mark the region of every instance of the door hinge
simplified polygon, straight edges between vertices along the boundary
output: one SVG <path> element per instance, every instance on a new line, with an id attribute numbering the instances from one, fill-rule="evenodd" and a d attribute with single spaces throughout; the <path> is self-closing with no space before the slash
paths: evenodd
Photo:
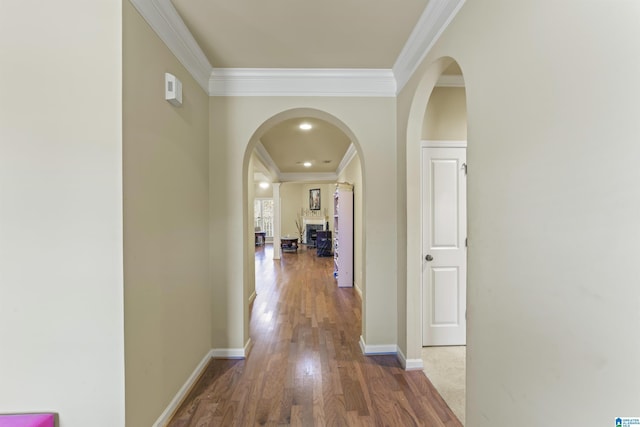
<path id="1" fill-rule="evenodd" d="M 462 170 L 463 168 L 465 176 L 467 175 L 467 171 L 468 167 L 467 168 L 467 163 L 463 163 L 462 166 Z"/>

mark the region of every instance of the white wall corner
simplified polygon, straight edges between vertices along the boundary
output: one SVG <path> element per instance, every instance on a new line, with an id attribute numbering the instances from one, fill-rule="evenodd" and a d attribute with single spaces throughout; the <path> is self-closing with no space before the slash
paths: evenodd
<path id="1" fill-rule="evenodd" d="M 214 96 L 325 96 L 348 97 L 396 97 L 396 82 L 392 70 L 388 69 L 292 69 L 238 68 L 214 68 L 211 73 L 209 83 L 209 95 Z"/>
<path id="2" fill-rule="evenodd" d="M 360 335 L 360 346 L 362 351 L 364 355 L 396 355 L 398 348 L 395 344 L 375 345 L 367 345 L 364 340 L 365 339 Z"/>
<path id="3" fill-rule="evenodd" d="M 213 357 L 213 350 L 209 350 L 180 389 L 160 416 L 151 427 L 163 427 L 168 424 L 175 412 L 204 372 L 207 367 L 209 362 Z"/>
<path id="4" fill-rule="evenodd" d="M 431 0 L 427 5 L 419 20 L 393 66 L 393 72 L 396 80 L 397 92 L 398 94 L 414 73 L 422 61 L 437 41 L 443 32 L 464 4 L 466 0 Z"/>
<path id="5" fill-rule="evenodd" d="M 213 68 L 173 5 L 170 0 L 131 0 L 131 2 L 145 20 L 176 57 L 193 77 L 205 92 L 209 93 L 209 80 Z"/>
<path id="6" fill-rule="evenodd" d="M 402 350 L 398 347 L 397 357 L 400 363 L 404 370 L 408 371 L 413 370 L 424 370 L 423 359 L 407 359 Z"/>

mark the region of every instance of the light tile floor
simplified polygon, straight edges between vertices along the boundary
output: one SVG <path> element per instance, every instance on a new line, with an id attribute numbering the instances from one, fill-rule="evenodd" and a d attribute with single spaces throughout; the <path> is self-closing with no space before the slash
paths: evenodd
<path id="1" fill-rule="evenodd" d="M 464 426 L 465 422 L 465 373 L 466 369 L 465 364 L 466 350 L 466 346 L 450 346 L 446 347 L 424 347 L 422 350 L 422 358 L 424 365 L 424 372 L 448 405 Z"/>

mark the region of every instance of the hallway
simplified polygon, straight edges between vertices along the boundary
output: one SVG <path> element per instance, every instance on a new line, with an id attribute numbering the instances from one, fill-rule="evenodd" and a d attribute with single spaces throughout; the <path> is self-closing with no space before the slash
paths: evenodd
<path id="1" fill-rule="evenodd" d="M 333 259 L 316 257 L 314 250 L 302 248 L 296 253 L 284 253 L 280 262 L 272 262 L 272 245 L 256 248 L 257 297 L 252 307 L 251 322 L 251 337 L 253 345 L 246 360 L 212 360 L 203 376 L 170 423 L 171 427 L 234 425 L 361 426 L 383 425 L 388 426 L 462 426 L 421 371 L 404 372 L 394 356 L 363 356 L 358 344 L 361 327 L 361 308 L 360 299 L 353 288 L 337 289 L 332 275 Z"/>

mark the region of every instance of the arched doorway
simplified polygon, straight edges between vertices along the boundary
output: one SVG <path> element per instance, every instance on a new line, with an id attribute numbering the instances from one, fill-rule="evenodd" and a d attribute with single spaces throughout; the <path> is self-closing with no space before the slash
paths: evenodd
<path id="1" fill-rule="evenodd" d="M 245 310 L 245 330 L 248 337 L 249 305 L 255 296 L 254 233 L 253 201 L 254 197 L 254 177 L 253 166 L 256 161 L 255 152 L 264 150 L 264 145 L 270 145 L 266 139 L 272 130 L 293 125 L 302 120 L 311 122 L 315 121 L 326 122 L 346 139 L 350 146 L 335 172 L 322 175 L 314 174 L 308 181 L 296 174 L 279 171 L 270 173 L 273 189 L 271 193 L 274 200 L 274 223 L 273 230 L 274 258 L 278 258 L 280 236 L 297 236 L 300 231 L 292 228 L 296 212 L 285 212 L 281 203 L 282 192 L 286 188 L 297 186 L 303 190 L 298 193 L 316 191 L 316 184 L 311 190 L 309 182 L 316 182 L 321 188 L 320 194 L 322 199 L 320 212 L 323 222 L 327 221 L 329 229 L 333 229 L 333 190 L 337 181 L 350 181 L 354 186 L 354 285 L 360 294 L 363 307 L 366 299 L 361 296 L 365 285 L 364 268 L 365 251 L 364 238 L 364 196 L 365 192 L 364 171 L 364 164 L 359 143 L 353 131 L 343 122 L 336 117 L 322 110 L 307 108 L 296 108 L 278 113 L 263 122 L 253 134 L 245 150 L 243 166 L 243 196 L 247 203 L 243 215 L 245 236 L 243 240 L 245 247 L 244 269 L 246 276 L 244 292 Z M 317 212 L 310 207 L 301 212 L 295 222 L 301 225 L 308 220 L 307 216 L 318 216 Z M 272 169 L 268 165 L 261 170 Z M 296 209 L 300 211 L 300 205 Z"/>
<path id="2" fill-rule="evenodd" d="M 466 94 L 461 69 L 453 59 L 446 57 L 436 61 L 428 68 L 419 84 L 412 104 L 407 131 L 407 311 L 408 351 L 420 354 L 425 371 L 454 412 L 464 423 L 464 407 L 467 286 L 466 269 L 467 262 L 466 163 Z M 417 299 L 421 302 L 410 306 L 410 301 Z M 412 229 L 421 233 L 408 233 Z M 435 347 L 431 346 L 458 346 L 454 347 Z M 424 352 L 422 346 L 429 346 Z"/>

